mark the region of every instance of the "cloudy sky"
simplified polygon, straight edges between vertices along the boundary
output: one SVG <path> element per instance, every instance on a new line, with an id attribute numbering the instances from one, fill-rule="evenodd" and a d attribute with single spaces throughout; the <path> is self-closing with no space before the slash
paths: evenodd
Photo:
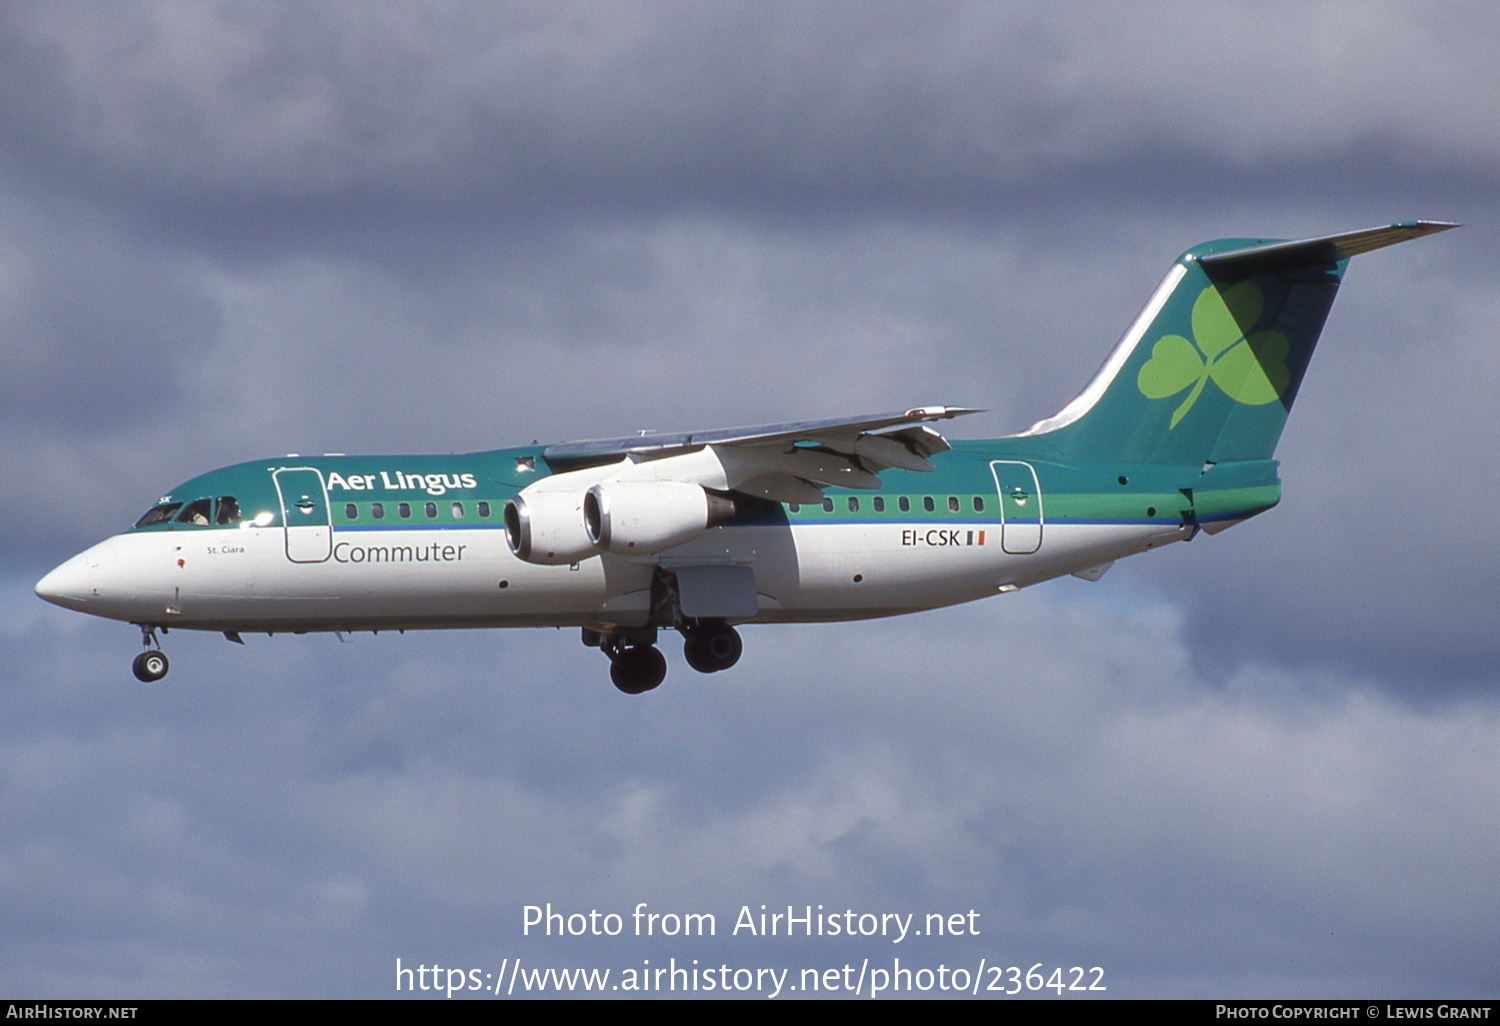
<path id="1" fill-rule="evenodd" d="M 0 10 L 0 506 L 9 525 L 0 548 L 0 989 L 12 996 L 391 996 L 402 965 L 637 968 L 673 959 L 742 967 L 1102 966 L 1110 996 L 1492 996 L 1500 992 L 1500 720 L 1494 397 L 1499 386 L 1500 15 L 1490 3 L 403 3 L 11 2 Z M 604 659 L 558 631 L 246 639 L 172 634 L 172 676 L 148 688 L 129 676 L 137 632 L 41 604 L 31 586 L 52 565 L 127 525 L 175 482 L 221 464 L 290 451 L 421 452 L 847 414 L 939 402 L 987 407 L 952 434 L 1001 435 L 1051 413 L 1082 385 L 1180 250 L 1215 236 L 1307 236 L 1414 218 L 1463 221 L 1465 229 L 1356 259 L 1282 443 L 1284 503 L 1249 525 L 1119 565 L 1098 585 L 1068 579 L 976 605 L 874 624 L 748 628 L 741 665 L 712 679 L 690 674 L 671 645 L 666 685 L 634 700 L 609 687 Z M 977 938 L 775 940 L 728 936 L 741 906 L 979 915 Z M 715 913 L 713 940 L 523 936 L 524 906 Z"/>

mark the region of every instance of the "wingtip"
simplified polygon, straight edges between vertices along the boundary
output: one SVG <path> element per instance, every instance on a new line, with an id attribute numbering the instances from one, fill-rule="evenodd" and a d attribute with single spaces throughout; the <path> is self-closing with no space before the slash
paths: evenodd
<path id="1" fill-rule="evenodd" d="M 1416 230 L 1426 234 L 1434 233 L 1462 227 L 1462 223 L 1431 220 L 1415 220 L 1395 223 L 1390 227 L 1402 229 Z"/>
<path id="2" fill-rule="evenodd" d="M 943 419 L 949 419 L 959 416 L 989 411 L 979 408 L 955 407 L 936 405 L 909 409 L 903 414 L 906 418 L 914 420 Z"/>

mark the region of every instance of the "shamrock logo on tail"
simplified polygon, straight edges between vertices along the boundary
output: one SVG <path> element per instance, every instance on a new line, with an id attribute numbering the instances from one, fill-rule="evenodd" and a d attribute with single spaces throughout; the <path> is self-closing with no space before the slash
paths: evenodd
<path id="1" fill-rule="evenodd" d="M 1241 325 L 1254 325 L 1261 317 L 1264 301 L 1260 290 L 1247 280 L 1222 291 L 1212 286 L 1203 289 L 1195 302 L 1191 314 L 1193 341 L 1178 335 L 1165 335 L 1154 344 L 1151 357 L 1138 373 L 1138 390 L 1149 399 L 1165 399 L 1190 388 L 1188 395 L 1172 414 L 1168 429 L 1174 428 L 1197 400 L 1210 378 L 1231 400 L 1248 405 L 1262 405 L 1279 399 L 1291 378 L 1285 362 L 1290 346 L 1282 333 L 1266 330 L 1247 335 Z"/>

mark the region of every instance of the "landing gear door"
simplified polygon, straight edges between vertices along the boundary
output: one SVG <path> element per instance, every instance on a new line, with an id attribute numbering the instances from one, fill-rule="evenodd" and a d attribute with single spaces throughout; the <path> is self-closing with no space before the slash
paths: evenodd
<path id="1" fill-rule="evenodd" d="M 1032 465 L 1017 461 L 991 461 L 991 467 L 999 497 L 1001 516 L 1001 543 L 1003 552 L 1015 554 L 1029 554 L 1037 551 L 1041 544 L 1044 519 L 1042 498 L 1038 480 Z"/>
<path id="2" fill-rule="evenodd" d="M 291 562 L 314 563 L 326 561 L 330 557 L 332 547 L 331 524 L 327 495 L 321 471 L 311 468 L 285 468 L 274 471 L 273 476 L 280 500 L 284 527 L 286 556 Z"/>
<path id="3" fill-rule="evenodd" d="M 744 620 L 752 619 L 758 611 L 758 599 L 753 570 L 747 566 L 678 566 L 675 571 L 678 586 L 680 610 L 684 616 L 694 618 L 726 618 Z"/>

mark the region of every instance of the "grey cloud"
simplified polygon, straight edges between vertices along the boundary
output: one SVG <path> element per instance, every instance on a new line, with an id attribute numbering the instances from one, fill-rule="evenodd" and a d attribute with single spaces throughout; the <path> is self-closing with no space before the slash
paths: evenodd
<path id="1" fill-rule="evenodd" d="M 45 174 L 64 162 L 121 198 L 137 193 L 223 214 L 238 204 L 354 203 L 376 217 L 436 207 L 508 215 L 539 206 L 590 211 L 750 198 L 762 209 L 801 196 L 824 215 L 851 201 L 864 210 L 1012 192 L 1086 167 L 1110 177 L 1154 147 L 1166 158 L 1147 162 L 1191 190 L 1202 165 L 1246 169 L 1382 146 L 1389 161 L 1407 166 L 1477 169 L 1488 159 L 1483 126 L 1493 120 L 1487 8 L 1362 10 L 1232 5 L 1048 10 L 961 4 L 545 5 L 322 6 L 205 4 L 190 8 L 23 5 L 10 12 L 5 42 L 29 80 L 11 129 L 30 143 L 11 160 Z"/>
<path id="2" fill-rule="evenodd" d="M 6 244 L 0 258 L 0 416 L 11 426 L 91 434 L 181 411 L 184 394 L 180 377 L 185 364 L 209 351 L 218 327 L 215 308 L 185 277 L 178 255 L 129 246 L 106 226 L 94 224 L 79 210 L 24 213 L 9 220 Z"/>
<path id="3" fill-rule="evenodd" d="M 1291 952 L 1289 963 L 1264 965 L 1297 993 L 1482 993 L 1494 919 L 1482 854 L 1493 848 L 1495 790 L 1480 783 L 1498 723 L 1487 706 L 1412 713 L 1370 691 L 1332 698 L 1319 681 L 1248 666 L 1218 692 L 1193 676 L 1179 617 L 1165 606 L 1120 613 L 1058 594 L 1015 597 L 882 625 L 753 630 L 746 666 L 711 682 L 675 670 L 662 691 L 634 704 L 609 690 L 595 655 L 555 632 L 365 639 L 259 639 L 232 651 L 216 638 L 180 640 L 174 693 L 119 688 L 115 654 L 78 658 L 63 703 L 105 702 L 111 722 L 84 726 L 44 711 L 55 703 L 40 684 L 11 685 L 11 707 L 43 715 L 9 727 L 0 795 L 7 906 L 41 948 L 8 946 L 14 980 L 44 979 L 60 944 L 82 965 L 132 964 L 134 973 L 111 980 L 126 993 L 386 993 L 395 954 L 430 960 L 511 955 L 618 965 L 668 953 L 659 943 L 527 940 L 519 935 L 522 904 L 629 911 L 635 905 L 715 912 L 726 926 L 742 903 L 981 911 L 982 938 L 962 943 L 915 942 L 899 954 L 957 959 L 998 947 L 1109 965 L 1113 994 L 1186 993 L 1206 976 L 1228 981 L 1267 951 Z M 760 947 L 722 935 L 692 957 L 840 961 L 870 953 L 842 940 Z M 108 629 L 37 616 L 15 650 L 42 666 L 47 647 Z M 230 922 L 241 939 L 229 959 L 180 958 Z M 76 940 L 56 909 L 88 910 L 93 940 Z M 403 754 L 398 762 L 345 759 L 352 741 Z M 1388 935 L 1430 941 L 1442 957 L 1416 961 Z M 846 658 L 829 663 L 825 631 L 837 631 Z M 323 977 L 276 968 L 316 960 Z M 945 652 L 940 672 L 924 653 Z"/>

